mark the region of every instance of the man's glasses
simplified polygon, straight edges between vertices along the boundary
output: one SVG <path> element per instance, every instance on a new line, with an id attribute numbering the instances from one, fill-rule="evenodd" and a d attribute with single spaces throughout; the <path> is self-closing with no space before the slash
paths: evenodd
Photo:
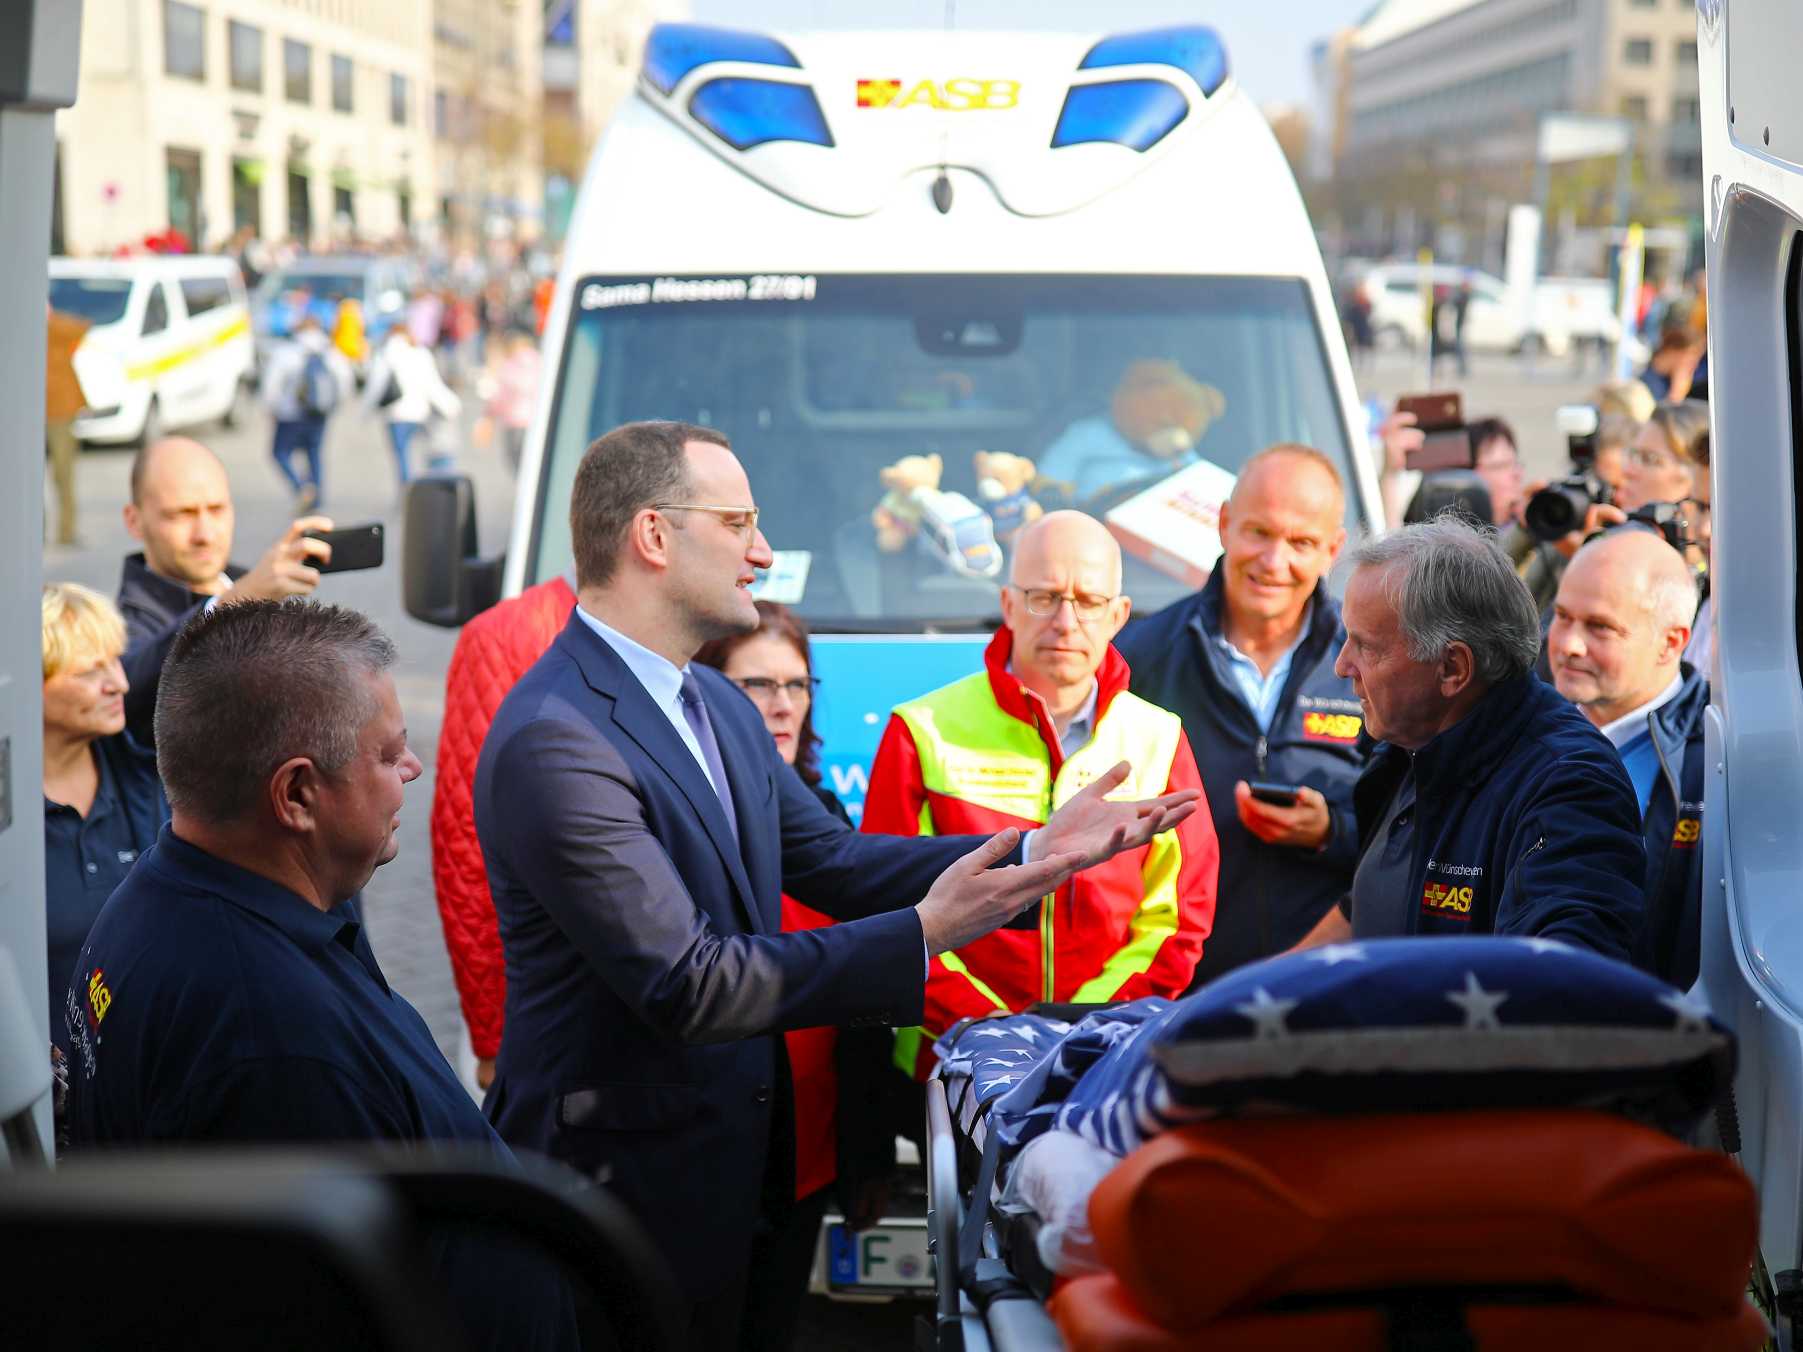
<path id="1" fill-rule="evenodd" d="M 1036 617 L 1047 617 L 1055 614 L 1064 602 L 1069 601 L 1079 621 L 1092 622 L 1103 617 L 1108 607 L 1116 597 L 1064 593 L 1045 589 L 1029 589 L 1010 583 L 1012 587 L 1023 595 L 1027 611 Z"/>
<path id="2" fill-rule="evenodd" d="M 810 702 L 819 684 L 819 678 L 795 679 L 781 682 L 765 677 L 734 678 L 734 683 L 756 703 L 765 704 L 773 701 L 779 691 L 785 693 L 794 704 L 803 704 Z"/>
<path id="3" fill-rule="evenodd" d="M 756 533 L 759 511 L 757 507 L 678 503 L 652 503 L 652 509 L 661 512 L 684 511 L 697 511 L 717 516 L 730 528 L 735 530 L 747 541 Z"/>

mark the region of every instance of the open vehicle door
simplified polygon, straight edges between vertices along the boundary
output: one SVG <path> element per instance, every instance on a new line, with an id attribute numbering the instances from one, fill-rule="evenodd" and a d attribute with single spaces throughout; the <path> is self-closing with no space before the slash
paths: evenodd
<path id="1" fill-rule="evenodd" d="M 1715 645 L 1706 806 L 1698 805 L 1705 853 L 1701 987 L 1711 1007 L 1740 1036 L 1741 1058 L 1733 1113 L 1724 1115 L 1726 1146 L 1736 1148 L 1759 1189 L 1761 1253 L 1775 1289 L 1781 1346 L 1796 1347 L 1803 1302 L 1803 835 L 1796 822 L 1803 799 L 1803 664 L 1799 655 L 1799 402 L 1803 392 L 1803 93 L 1794 76 L 1794 55 L 1803 48 L 1803 9 L 1785 0 L 1698 0 L 1714 479 L 1712 568 Z"/>

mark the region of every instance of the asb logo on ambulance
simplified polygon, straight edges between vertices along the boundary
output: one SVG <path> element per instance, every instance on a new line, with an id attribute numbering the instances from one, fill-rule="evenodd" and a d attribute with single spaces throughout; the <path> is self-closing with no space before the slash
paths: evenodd
<path id="1" fill-rule="evenodd" d="M 1020 81 L 961 77 L 938 81 L 927 79 L 910 82 L 899 79 L 857 79 L 856 84 L 856 107 L 863 109 L 895 109 L 925 107 L 940 111 L 957 112 L 1012 109 L 1019 104 Z"/>

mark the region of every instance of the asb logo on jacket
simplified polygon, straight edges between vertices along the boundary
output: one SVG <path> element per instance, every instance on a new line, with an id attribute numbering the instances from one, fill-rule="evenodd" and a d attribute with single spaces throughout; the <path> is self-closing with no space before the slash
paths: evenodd
<path id="1" fill-rule="evenodd" d="M 1425 884 L 1422 899 L 1422 910 L 1426 913 L 1446 916 L 1456 919 L 1468 919 L 1474 899 L 1473 887 L 1440 883 L 1430 880 Z"/>
<path id="2" fill-rule="evenodd" d="M 1362 718 L 1354 714 L 1312 711 L 1303 713 L 1303 734 L 1306 740 L 1347 745 L 1356 743 L 1362 729 Z"/>
<path id="3" fill-rule="evenodd" d="M 1481 884 L 1484 869 L 1480 866 L 1449 863 L 1430 858 L 1427 862 L 1427 875 L 1421 901 L 1423 915 L 1434 915 L 1468 923 L 1475 899 L 1475 886 Z M 1435 873 L 1449 877 L 1451 881 L 1435 881 Z"/>

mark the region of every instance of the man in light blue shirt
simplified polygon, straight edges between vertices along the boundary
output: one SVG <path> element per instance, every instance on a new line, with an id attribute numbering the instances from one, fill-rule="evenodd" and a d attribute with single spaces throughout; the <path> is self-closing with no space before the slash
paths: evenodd
<path id="1" fill-rule="evenodd" d="M 1310 630 L 1314 609 L 1312 596 L 1304 609 L 1294 641 L 1278 655 L 1267 670 L 1261 669 L 1259 663 L 1239 650 L 1224 630 L 1213 637 L 1227 665 L 1228 672 L 1262 732 L 1267 734 L 1290 673 L 1294 656 Z"/>
<path id="2" fill-rule="evenodd" d="M 1652 731 L 1653 715 L 1679 695 L 1683 682 L 1682 657 L 1697 606 L 1697 586 L 1682 556 L 1653 531 L 1631 528 L 1614 530 L 1583 547 L 1564 571 L 1545 645 L 1555 686 L 1617 747 L 1644 814 L 1661 771 Z"/>

